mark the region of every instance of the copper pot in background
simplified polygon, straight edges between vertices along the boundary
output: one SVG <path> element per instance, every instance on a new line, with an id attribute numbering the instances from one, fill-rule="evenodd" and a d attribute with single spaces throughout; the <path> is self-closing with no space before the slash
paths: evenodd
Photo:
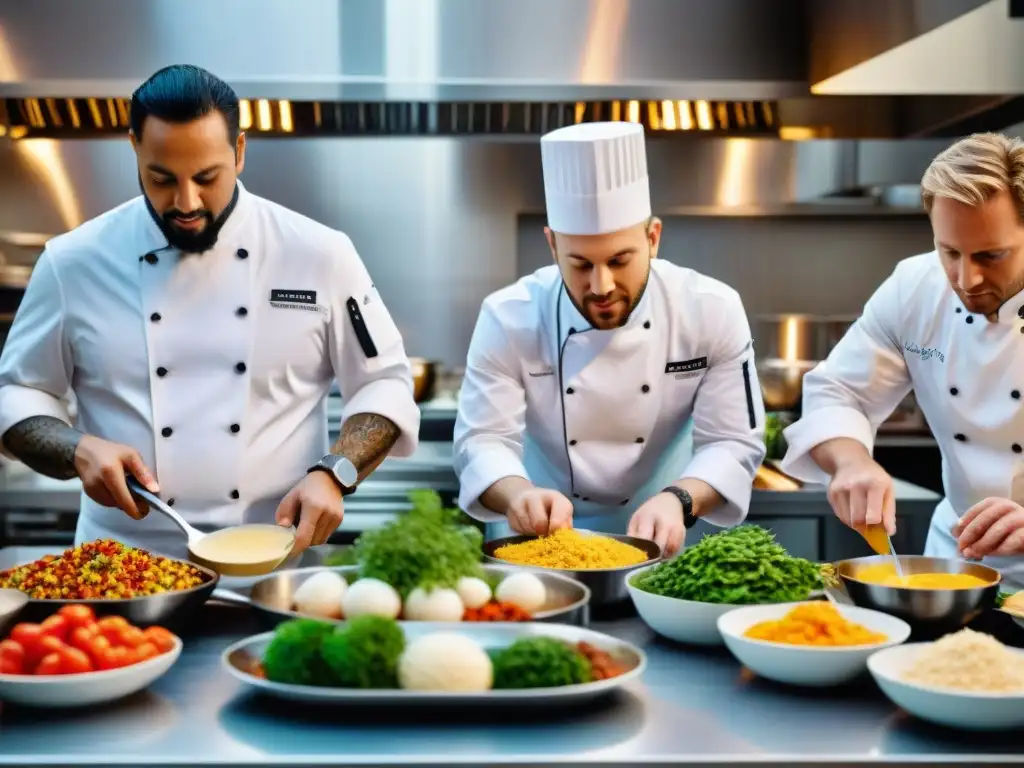
<path id="1" fill-rule="evenodd" d="M 758 359 L 755 364 L 766 411 L 770 412 L 783 411 L 794 411 L 800 409 L 802 398 L 802 384 L 803 376 L 818 364 L 813 361 L 789 361 L 776 359 L 766 360 Z"/>
<path id="2" fill-rule="evenodd" d="M 434 361 L 430 361 L 423 358 L 410 358 L 414 389 L 414 399 L 416 403 L 422 403 L 433 399 L 438 373 L 438 364 Z"/>

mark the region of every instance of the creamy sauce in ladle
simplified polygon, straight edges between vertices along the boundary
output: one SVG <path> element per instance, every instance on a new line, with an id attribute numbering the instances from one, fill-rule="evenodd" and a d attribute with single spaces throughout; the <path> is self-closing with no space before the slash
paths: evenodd
<path id="1" fill-rule="evenodd" d="M 289 553 L 294 542 L 294 532 L 290 529 L 275 525 L 244 525 L 224 529 L 210 533 L 190 543 L 190 549 L 197 556 L 212 563 L 231 565 L 242 565 L 262 563 L 285 557 Z"/>

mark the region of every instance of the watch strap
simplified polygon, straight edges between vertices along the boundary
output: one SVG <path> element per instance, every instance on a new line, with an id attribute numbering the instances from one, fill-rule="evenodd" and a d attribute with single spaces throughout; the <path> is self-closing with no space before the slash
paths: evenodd
<path id="1" fill-rule="evenodd" d="M 685 490 L 674 485 L 664 488 L 662 492 L 671 494 L 676 497 L 682 505 L 683 513 L 683 521 L 685 529 L 690 529 L 696 524 L 697 518 L 693 513 L 693 501 L 691 495 Z"/>
<path id="2" fill-rule="evenodd" d="M 357 485 L 348 486 L 342 482 L 335 472 L 334 465 L 338 457 L 331 455 L 327 455 L 307 470 L 307 474 L 317 471 L 321 471 L 327 473 L 340 489 L 343 497 L 353 494 L 357 489 Z"/>

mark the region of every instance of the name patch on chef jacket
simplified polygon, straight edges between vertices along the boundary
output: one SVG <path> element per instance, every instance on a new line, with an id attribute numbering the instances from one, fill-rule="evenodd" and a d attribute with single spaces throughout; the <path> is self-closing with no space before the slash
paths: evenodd
<path id="1" fill-rule="evenodd" d="M 322 311 L 322 308 L 316 304 L 316 291 L 302 290 L 294 290 L 272 289 L 270 293 L 270 302 L 272 306 L 283 308 L 287 308 L 300 309 L 308 311 Z"/>
<path id="2" fill-rule="evenodd" d="M 666 374 L 677 374 L 675 378 L 680 379 L 693 377 L 699 375 L 701 371 L 707 369 L 708 365 L 708 358 L 705 356 L 689 360 L 670 362 L 666 364 L 665 371 Z"/>

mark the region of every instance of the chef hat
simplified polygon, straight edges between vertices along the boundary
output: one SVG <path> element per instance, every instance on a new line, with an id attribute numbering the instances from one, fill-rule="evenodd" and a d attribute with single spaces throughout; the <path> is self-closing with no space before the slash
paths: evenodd
<path id="1" fill-rule="evenodd" d="M 550 132 L 540 139 L 548 224 L 553 231 L 564 234 L 587 235 L 610 233 L 641 223 L 651 216 L 651 209 L 643 125 L 627 122 L 595 122 L 577 124 Z"/>

